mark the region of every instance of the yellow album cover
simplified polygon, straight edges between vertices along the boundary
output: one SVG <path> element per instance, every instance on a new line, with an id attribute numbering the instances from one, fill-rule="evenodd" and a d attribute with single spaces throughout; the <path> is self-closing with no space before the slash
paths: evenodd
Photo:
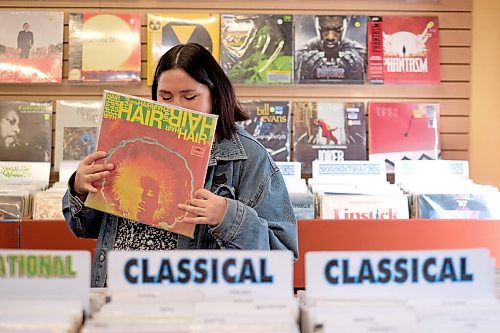
<path id="1" fill-rule="evenodd" d="M 141 80 L 140 74 L 141 66 L 141 29 L 140 14 L 69 13 L 69 69 L 68 80 L 75 82 L 85 81 L 90 82 L 137 82 Z"/>
<path id="2" fill-rule="evenodd" d="M 148 72 L 147 79 L 148 85 L 152 85 L 154 74 L 158 61 L 162 55 L 175 45 L 193 42 L 203 45 L 209 50 L 216 60 L 219 61 L 220 20 L 219 14 L 203 13 L 149 13 L 147 20 L 147 33 L 148 37 L 147 56 L 147 68 Z"/>

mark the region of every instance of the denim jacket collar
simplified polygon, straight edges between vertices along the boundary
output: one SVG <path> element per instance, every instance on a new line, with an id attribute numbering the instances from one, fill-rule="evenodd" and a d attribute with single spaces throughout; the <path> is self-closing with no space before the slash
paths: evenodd
<path id="1" fill-rule="evenodd" d="M 213 166 L 217 164 L 217 161 L 224 161 L 243 160 L 247 160 L 247 155 L 237 133 L 234 133 L 230 139 L 223 139 L 220 143 L 215 142 L 213 144 L 209 161 L 208 166 Z M 236 132 L 239 132 L 241 130 L 237 124 Z"/>

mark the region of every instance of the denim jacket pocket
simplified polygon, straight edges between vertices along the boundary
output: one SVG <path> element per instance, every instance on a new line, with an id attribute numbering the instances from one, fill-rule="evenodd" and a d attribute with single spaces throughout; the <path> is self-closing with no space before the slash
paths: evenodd
<path id="1" fill-rule="evenodd" d="M 226 185 L 217 185 L 213 187 L 215 187 L 215 191 L 212 192 L 215 194 L 226 198 L 235 199 L 236 199 L 235 190 L 233 187 Z"/>

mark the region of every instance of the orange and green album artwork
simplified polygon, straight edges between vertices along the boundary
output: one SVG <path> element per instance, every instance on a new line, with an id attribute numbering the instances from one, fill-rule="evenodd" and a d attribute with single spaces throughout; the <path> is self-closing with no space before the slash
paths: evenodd
<path id="1" fill-rule="evenodd" d="M 113 163 L 115 167 L 107 178 L 93 184 L 98 190 L 97 194 L 89 194 L 85 206 L 184 235 L 192 237 L 195 225 L 182 223 L 186 214 L 177 208 L 177 203 L 184 203 L 192 197 L 195 191 L 203 187 L 218 116 L 200 113 L 131 96 L 112 92 L 105 92 L 103 100 L 103 117 L 99 133 L 97 150 L 107 151 L 107 156 L 96 163 Z"/>
<path id="2" fill-rule="evenodd" d="M 141 61 L 141 27 L 140 14 L 126 13 L 117 14 L 103 13 L 70 13 L 69 28 L 69 69 L 68 80 L 73 81 L 108 82 L 123 81 L 127 82 L 134 81 L 140 81 Z"/>

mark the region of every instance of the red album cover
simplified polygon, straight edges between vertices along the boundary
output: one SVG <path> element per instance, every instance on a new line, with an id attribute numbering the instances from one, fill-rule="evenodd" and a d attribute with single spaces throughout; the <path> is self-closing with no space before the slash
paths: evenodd
<path id="1" fill-rule="evenodd" d="M 109 155 L 96 163 L 112 163 L 116 166 L 111 172 L 110 176 L 94 184 L 99 192 L 95 194 L 89 193 L 85 206 L 190 237 L 192 237 L 195 225 L 182 223 L 186 214 L 177 208 L 177 203 L 186 203 L 198 189 L 203 188 L 217 121 L 217 115 L 201 113 L 132 96 L 106 91 L 103 97 L 103 115 L 98 138 L 97 150 L 106 151 Z"/>
<path id="2" fill-rule="evenodd" d="M 440 65 L 439 30 L 438 17 L 432 16 L 428 17 L 412 16 L 376 16 L 371 18 L 368 27 L 368 78 L 371 83 L 400 84 L 440 84 Z"/>
<path id="3" fill-rule="evenodd" d="M 411 159 L 438 159 L 440 155 L 439 120 L 439 104 L 435 103 L 369 103 L 369 160 L 374 161 L 379 161 L 381 160 L 386 162 L 388 172 L 394 172 L 394 164 L 396 160 Z"/>

